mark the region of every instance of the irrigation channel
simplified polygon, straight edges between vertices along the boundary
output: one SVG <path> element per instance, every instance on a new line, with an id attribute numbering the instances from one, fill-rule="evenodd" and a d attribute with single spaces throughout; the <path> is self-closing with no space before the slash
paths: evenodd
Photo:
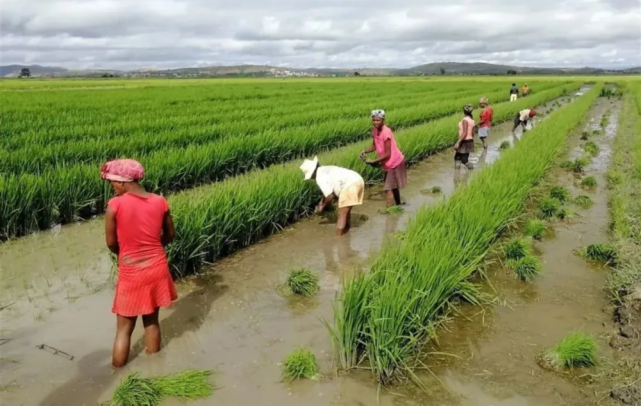
<path id="1" fill-rule="evenodd" d="M 3 339 L 0 402 L 13 405 L 93 405 L 108 398 L 121 378 L 133 371 L 154 375 L 194 368 L 214 369 L 217 389 L 212 398 L 193 404 L 244 405 L 426 405 L 475 405 L 584 404 L 606 388 L 586 386 L 585 379 L 573 379 L 538 370 L 533 358 L 540 347 L 549 346 L 575 326 L 601 335 L 610 321 L 601 310 L 607 305 L 601 291 L 604 276 L 571 253 L 576 247 L 606 239 L 607 205 L 605 189 L 597 188 L 591 195 L 595 205 L 573 221 L 554 224 L 555 235 L 536 246 L 545 263 L 544 274 L 530 286 L 517 283 L 502 267 L 491 267 L 487 272 L 501 304 L 483 308 L 463 306 L 440 337 L 438 352 L 448 352 L 459 358 L 431 356 L 427 360 L 434 374 L 419 374 L 428 383 L 429 393 L 419 392 L 411 387 L 379 391 L 368 372 L 334 376 L 329 334 L 318 318 L 332 320 L 332 303 L 342 276 L 365 266 L 389 234 L 402 230 L 408 218 L 420 207 L 446 197 L 470 176 L 464 169 L 460 177 L 454 173 L 450 149 L 412 167 L 409 173 L 410 184 L 403 194 L 407 210 L 401 215 L 378 214 L 384 203 L 380 189 L 369 189 L 366 204 L 355 211 L 352 231 L 344 238 L 334 239 L 334 218 L 313 218 L 301 222 L 268 239 L 215 264 L 203 276 L 180 282 L 180 299 L 172 309 L 161 311 L 164 347 L 157 356 L 138 356 L 122 371 L 113 374 L 110 365 L 110 347 L 114 332 L 113 315 L 109 312 L 112 295 L 108 278 L 112 266 L 103 249 L 102 222 L 93 222 L 71 225 L 11 242 L 11 249 L 0 250 L 0 261 L 12 277 L 3 279 L 2 292 L 23 291 L 3 313 Z M 280 362 L 298 345 L 309 346 L 316 352 L 324 378 L 321 382 L 305 381 L 282 384 Z M 304 266 L 321 274 L 321 293 L 314 299 L 284 298 L 277 293 L 286 271 Z M 607 108 L 614 111 L 605 135 L 594 140 L 602 149 L 586 171 L 601 179 L 609 161 L 609 146 L 616 129 L 616 107 L 601 98 L 589 114 L 595 124 Z M 502 142 L 517 143 L 522 134 L 512 135 L 510 122 L 494 127 L 486 152 L 478 144 L 473 159 L 477 167 L 471 176 L 499 157 Z M 73 360 L 35 348 L 43 343 L 73 355 Z M 552 174 L 574 191 L 573 177 L 559 170 Z M 135 334 L 135 355 L 143 351 L 140 330 Z M 436 185 L 443 190 L 438 196 L 421 192 Z"/>

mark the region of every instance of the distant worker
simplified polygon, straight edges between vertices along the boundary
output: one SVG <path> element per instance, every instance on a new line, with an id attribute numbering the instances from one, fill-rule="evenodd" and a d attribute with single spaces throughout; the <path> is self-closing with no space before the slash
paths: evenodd
<path id="1" fill-rule="evenodd" d="M 117 330 L 112 353 L 112 365 L 117 368 L 126 365 L 130 352 L 131 338 L 138 316 L 143 316 L 145 350 L 148 354 L 158 352 L 161 347 L 161 335 L 159 323 L 159 308 L 170 306 L 177 296 L 164 249 L 175 238 L 175 230 L 167 201 L 162 197 L 145 191 L 138 183 L 144 176 L 144 167 L 135 160 L 123 159 L 108 162 L 101 167 L 101 177 L 110 182 L 117 196 L 109 200 L 105 217 L 106 243 L 110 251 L 118 256 L 118 273 L 112 312 L 117 315 Z"/>
<path id="2" fill-rule="evenodd" d="M 483 148 L 487 149 L 488 145 L 487 142 L 487 138 L 490 132 L 491 124 L 493 117 L 493 110 L 489 103 L 487 97 L 481 97 L 479 104 L 482 109 L 483 109 L 480 114 L 480 121 L 478 130 L 478 134 L 483 144 Z"/>
<path id="3" fill-rule="evenodd" d="M 304 175 L 305 180 L 314 179 L 322 192 L 323 197 L 316 207 L 316 212 L 322 212 L 336 199 L 338 199 L 338 218 L 336 232 L 337 237 L 345 234 L 349 231 L 351 224 L 351 213 L 352 207 L 363 204 L 365 184 L 363 179 L 357 172 L 337 166 L 320 166 L 317 156 L 312 160 L 304 160 L 300 168 Z"/>
<path id="4" fill-rule="evenodd" d="M 387 206 L 401 205 L 400 189 L 404 188 L 407 183 L 407 178 L 405 161 L 404 156 L 398 148 L 393 134 L 390 128 L 385 125 L 385 112 L 382 110 L 373 110 L 371 114 L 373 126 L 372 134 L 373 142 L 371 146 L 363 151 L 359 156 L 362 161 L 371 165 L 380 164 L 385 173 L 384 190 L 386 193 L 386 202 Z M 378 158 L 373 160 L 366 159 L 365 155 L 376 151 Z"/>
<path id="5" fill-rule="evenodd" d="M 515 83 L 513 83 L 511 88 L 510 91 L 510 102 L 513 102 L 517 100 L 518 98 L 519 90 Z"/>
<path id="6" fill-rule="evenodd" d="M 529 95 L 530 91 L 530 89 L 527 83 L 522 87 L 522 96 L 525 97 Z"/>
<path id="7" fill-rule="evenodd" d="M 462 163 L 464 165 L 469 169 L 473 169 L 473 164 L 469 160 L 469 155 L 474 152 L 474 129 L 475 125 L 473 117 L 473 105 L 468 104 L 463 107 L 464 118 L 458 123 L 459 133 L 459 137 L 454 146 L 455 154 L 455 169 L 460 169 Z"/>
<path id="8" fill-rule="evenodd" d="M 527 126 L 528 122 L 532 117 L 536 116 L 536 111 L 533 109 L 525 109 L 516 114 L 514 122 L 514 126 L 512 131 L 513 133 L 520 124 L 523 128 L 523 132 L 527 132 Z"/>

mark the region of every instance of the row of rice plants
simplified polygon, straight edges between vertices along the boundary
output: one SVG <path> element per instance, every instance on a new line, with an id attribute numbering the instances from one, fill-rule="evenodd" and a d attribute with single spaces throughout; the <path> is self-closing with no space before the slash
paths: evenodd
<path id="1" fill-rule="evenodd" d="M 251 136 L 263 138 L 275 132 L 282 132 L 284 138 L 293 138 L 309 132 L 310 125 L 316 133 L 335 133 L 338 126 L 346 129 L 349 136 L 354 130 L 361 134 L 367 132 L 368 120 L 365 112 L 370 111 L 372 104 L 370 100 L 365 103 L 355 100 L 349 108 L 342 104 L 337 104 L 329 111 L 297 114 L 288 114 L 284 119 L 282 116 L 266 117 L 249 121 L 227 121 L 215 124 L 199 123 L 196 127 L 164 124 L 159 128 L 150 127 L 139 133 L 108 139 L 97 138 L 93 137 L 83 142 L 71 141 L 45 145 L 29 145 L 20 149 L 0 151 L 0 172 L 17 174 L 22 173 L 40 173 L 45 170 L 70 163 L 93 163 L 98 164 L 109 158 L 134 156 L 139 158 L 154 151 L 169 148 L 179 148 L 223 140 L 228 143 L 230 137 L 243 138 Z M 435 94 L 407 99 L 398 95 L 380 100 L 382 107 L 401 116 L 407 111 L 417 111 L 421 105 L 428 109 L 430 105 L 438 107 L 439 101 L 450 94 L 437 92 Z M 456 95 L 467 97 L 479 94 L 484 90 L 479 88 Z M 297 123 L 294 127 L 279 122 Z M 399 125 L 408 125 L 413 123 L 400 122 Z M 89 129 L 88 125 L 81 128 Z"/>
<path id="2" fill-rule="evenodd" d="M 638 197 L 641 193 L 641 84 L 633 83 L 628 83 L 625 90 L 623 110 L 619 116 L 619 128 L 614 143 L 611 169 L 608 173 L 608 182 L 610 201 L 611 227 L 612 233 L 611 238 L 616 256 L 616 264 L 608 279 L 608 288 L 612 295 L 613 300 L 618 307 L 624 305 L 624 300 L 641 281 L 641 201 Z"/>
<path id="3" fill-rule="evenodd" d="M 124 95 L 113 96 L 112 91 L 63 93 L 56 98 L 57 104 L 48 106 L 44 112 L 31 108 L 15 111 L 10 103 L 2 108 L 4 120 L 0 125 L 0 142 L 8 148 L 16 144 L 34 134 L 42 133 L 57 136 L 56 140 L 82 140 L 88 136 L 105 139 L 140 132 L 161 130 L 168 127 L 208 125 L 222 122 L 276 118 L 285 119 L 291 114 L 305 113 L 334 108 L 344 100 L 365 101 L 386 100 L 401 94 L 410 98 L 423 96 L 440 90 L 464 91 L 460 87 L 444 84 L 426 86 L 422 83 L 410 89 L 401 84 L 394 87 L 383 87 L 383 95 L 372 92 L 372 85 L 346 95 L 339 92 L 327 93 L 322 86 L 315 94 L 294 95 L 287 93 L 277 97 L 260 98 L 256 101 L 243 99 L 233 101 L 208 97 L 219 90 L 220 86 L 210 86 L 195 93 L 181 89 L 165 89 L 141 99 L 138 93 L 130 90 Z M 35 92 L 27 95 L 31 99 L 45 97 L 52 92 Z M 15 98 L 25 96 L 12 94 L 8 99 L 13 103 Z M 76 104 L 78 97 L 84 101 L 80 106 Z M 34 142 L 42 142 L 39 137 Z M 324 117 L 319 113 L 316 117 Z"/>
<path id="4" fill-rule="evenodd" d="M 174 272 L 179 275 L 189 274 L 207 262 L 212 262 L 227 254 L 251 244 L 266 236 L 278 232 L 284 227 L 309 213 L 319 198 L 318 188 L 303 180 L 298 167 L 299 161 L 287 164 L 275 166 L 212 185 L 176 194 L 170 200 L 178 235 L 176 240 L 169 248 L 169 256 Z M 433 153 L 454 144 L 457 138 L 460 113 L 426 124 L 398 132 L 397 140 L 409 164 L 416 162 Z M 357 170 L 369 184 L 382 181 L 383 171 L 363 164 L 357 155 L 371 140 L 362 142 L 322 154 L 319 158 L 323 164 L 340 166 Z M 510 120 L 519 109 L 545 102 L 577 88 L 577 83 L 538 94 L 514 103 L 494 104 L 495 122 Z"/>
<path id="5" fill-rule="evenodd" d="M 436 206 L 421 209 L 409 223 L 403 241 L 389 240 L 367 274 L 360 274 L 345 283 L 335 307 L 335 318 L 332 333 L 341 364 L 345 368 L 355 367 L 367 358 L 373 371 L 381 383 L 387 383 L 409 371 L 410 378 L 414 359 L 424 340 L 434 332 L 434 324 L 446 308 L 450 299 L 459 291 L 465 292 L 466 282 L 482 261 L 490 246 L 511 219 L 523 210 L 526 197 L 534 185 L 541 179 L 552 160 L 562 148 L 567 132 L 578 125 L 598 96 L 602 85 L 597 85 L 576 101 L 560 109 L 558 113 L 536 127 L 512 149 L 505 151 L 499 160 L 483 170 L 466 185 L 457 190 L 448 201 Z"/>
<path id="6" fill-rule="evenodd" d="M 13 177 L 0 177 L 0 234 L 7 236 L 21 235 L 37 229 L 46 229 L 56 222 L 66 223 L 79 218 L 86 218 L 103 210 L 105 202 L 111 193 L 96 174 L 96 167 L 91 165 L 75 165 L 53 171 L 46 171 L 39 175 L 24 174 Z M 241 140 L 163 152 L 141 159 L 148 171 L 145 187 L 152 191 L 165 193 L 234 174 L 271 163 L 281 162 L 299 155 L 315 153 L 322 149 L 364 137 L 331 138 L 326 134 L 308 134 L 304 137 L 291 139 L 281 138 Z M 414 118 L 439 115 L 444 111 L 460 109 L 446 101 L 442 107 L 427 111 L 417 108 L 411 112 Z M 571 84 L 538 94 L 542 101 L 553 98 L 568 90 L 577 88 L 579 84 Z M 530 104 L 527 100 L 522 102 L 523 107 Z M 528 101 L 535 103 L 534 95 Z M 237 148 L 238 144 L 242 145 L 247 149 Z M 401 117 L 401 121 L 410 119 Z M 256 148 L 256 142 L 262 143 Z"/>

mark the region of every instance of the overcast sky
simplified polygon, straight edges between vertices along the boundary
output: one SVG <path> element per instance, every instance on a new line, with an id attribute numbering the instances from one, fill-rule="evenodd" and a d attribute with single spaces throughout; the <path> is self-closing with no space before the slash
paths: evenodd
<path id="1" fill-rule="evenodd" d="M 527 66 L 620 67 L 641 66 L 641 0 L 445 0 L 442 6 L 424 4 L 437 2 L 425 0 L 64 0 L 0 0 L 1 47 L 0 64 L 41 64 L 75 68 L 137 69 L 150 67 L 163 68 L 214 65 L 258 64 L 300 67 L 408 67 L 431 62 L 448 61 L 466 62 L 479 61 Z"/>

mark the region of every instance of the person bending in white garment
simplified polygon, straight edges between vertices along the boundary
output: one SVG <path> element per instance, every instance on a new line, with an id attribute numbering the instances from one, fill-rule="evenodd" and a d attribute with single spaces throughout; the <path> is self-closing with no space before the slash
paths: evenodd
<path id="1" fill-rule="evenodd" d="M 316 212 L 322 212 L 336 199 L 338 199 L 338 218 L 336 232 L 337 237 L 345 234 L 349 231 L 351 223 L 350 219 L 352 207 L 363 203 L 365 185 L 362 176 L 354 171 L 344 168 L 336 166 L 320 166 L 317 156 L 312 160 L 305 160 L 300 168 L 304 175 L 306 180 L 314 179 L 322 192 L 323 197 L 316 207 Z"/>

